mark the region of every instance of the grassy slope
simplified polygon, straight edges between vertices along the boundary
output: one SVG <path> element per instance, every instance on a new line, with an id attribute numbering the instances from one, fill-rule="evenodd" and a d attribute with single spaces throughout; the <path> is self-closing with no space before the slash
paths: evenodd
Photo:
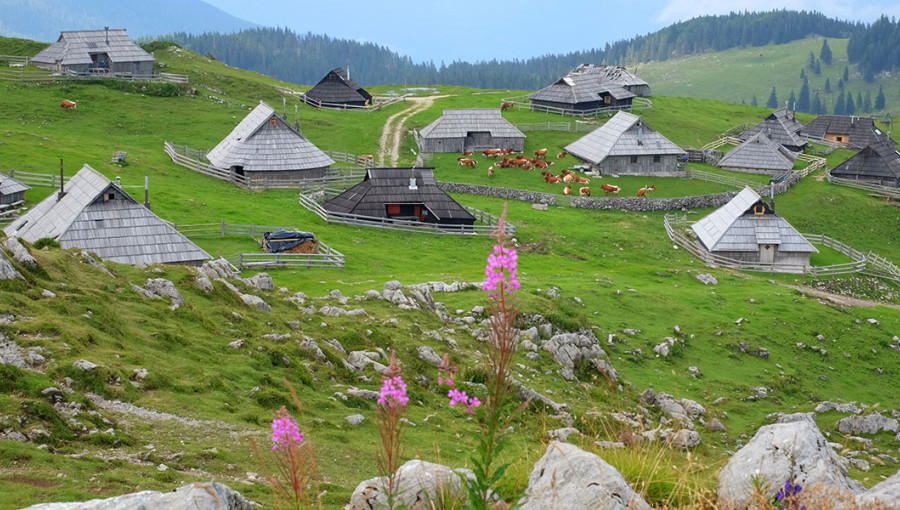
<path id="1" fill-rule="evenodd" d="M 845 399 L 898 408 L 900 397 L 880 390 L 900 381 L 900 355 L 885 346 L 900 329 L 900 312 L 890 308 L 844 309 L 824 305 L 782 285 L 795 277 L 750 275 L 703 267 L 681 250 L 673 250 L 661 226 L 662 215 L 575 210 L 557 206 L 544 213 L 521 203 L 509 203 L 509 218 L 520 227 L 521 303 L 565 328 L 590 327 L 602 341 L 610 332 L 627 341 L 608 349 L 613 364 L 639 391 L 647 387 L 698 400 L 717 414 L 728 412 L 727 434 L 706 434 L 694 458 L 709 468 L 701 469 L 698 484 L 709 486 L 714 469 L 741 433 L 751 434 L 771 411 L 808 410 L 816 399 Z M 280 378 L 286 377 L 299 388 L 307 419 L 309 436 L 316 442 L 331 508 L 343 504 L 358 480 L 375 475 L 373 408 L 369 402 L 330 400 L 345 384 L 378 389 L 344 370 L 315 363 L 293 344 L 260 339 L 262 334 L 287 331 L 286 320 L 305 319 L 277 293 L 261 293 L 275 309 L 269 314 L 249 311 L 221 287 L 209 297 L 192 288 L 186 270 L 166 267 L 163 275 L 117 266 L 115 280 L 87 268 L 69 254 L 53 250 L 39 254 L 43 270 L 28 273 L 29 283 L 0 283 L 0 310 L 39 319 L 1 328 L 23 346 L 42 345 L 55 361 L 46 377 L 8 373 L 0 397 L 0 416 L 29 416 L 24 428 L 39 425 L 39 391 L 67 376 L 76 380 L 76 401 L 88 389 L 163 411 L 224 422 L 262 437 L 272 412 L 288 400 Z M 17 170 L 52 171 L 63 156 L 69 174 L 84 162 L 131 185 L 150 175 L 154 211 L 175 222 L 235 221 L 290 225 L 310 230 L 349 257 L 346 270 L 272 271 L 277 285 L 319 296 L 338 288 L 347 296 L 382 286 L 385 281 L 479 280 L 490 241 L 483 239 L 435 238 L 328 225 L 297 206 L 294 192 L 249 193 L 174 166 L 161 150 L 164 139 L 210 149 L 261 98 L 277 106 L 282 101 L 273 79 L 229 68 L 188 52 L 157 52 L 172 72 L 190 73 L 197 96 L 165 98 L 115 90 L 96 84 L 34 86 L 0 83 L 0 109 L 11 113 L 0 118 L 0 162 Z M 114 494 L 141 488 L 169 489 L 187 480 L 214 478 L 224 480 L 262 502 L 269 500 L 262 486 L 239 484 L 245 471 L 258 471 L 240 434 L 208 433 L 165 423 L 145 423 L 121 417 L 116 426 L 119 447 L 105 453 L 100 448 L 114 438 L 67 438 L 65 425 L 53 430 L 54 456 L 29 444 L 0 444 L 2 509 L 43 501 Z M 777 199 L 779 211 L 802 231 L 822 232 L 900 261 L 898 210 L 855 190 L 834 187 L 811 178 Z M 426 342 L 441 353 L 445 346 L 422 337 L 420 331 L 442 327 L 432 316 L 365 303 L 374 320 L 316 317 L 304 323 L 303 332 L 319 341 L 337 337 L 348 349 L 395 348 L 411 376 L 434 373 L 415 358 L 413 348 Z M 730 126 L 760 118 L 766 110 L 713 101 L 656 97 L 647 122 L 681 145 L 706 143 Z M 413 383 L 407 455 L 464 465 L 469 423 L 457 413 L 442 408 L 433 387 Z M 545 353 L 537 364 L 520 357 L 522 379 L 572 405 L 580 429 L 615 438 L 616 426 L 587 419 L 584 413 L 631 407 L 633 392 L 610 394 L 594 373 L 579 369 L 580 384 L 565 383 L 551 371 L 557 368 Z M 373 154 L 385 119 L 406 105 L 371 113 L 319 111 L 300 105 L 301 129 L 319 147 Z M 512 483 L 524 485 L 532 462 L 542 453 L 543 430 L 559 425 L 536 409 L 523 415 L 514 437 Z M 173 313 L 161 302 L 144 302 L 126 284 L 161 275 L 175 281 L 189 305 Z M 473 94 L 473 89 L 438 87 L 450 96 L 412 119 L 412 125 L 426 126 L 445 107 L 496 106 L 500 94 Z M 636 479 L 661 485 L 676 474 L 662 467 L 639 473 L 649 454 L 640 449 L 609 460 Z M 465 377 L 478 380 L 474 341 L 459 328 L 452 335 L 463 347 L 456 357 Z M 678 325 L 688 337 L 667 360 L 647 355 Z M 575 133 L 531 133 L 525 150 L 565 146 Z M 455 157 L 436 157 L 438 176 L 477 182 L 481 178 L 455 167 Z M 112 375 L 127 379 L 134 367 L 147 367 L 152 374 L 143 389 L 104 382 Z M 202 239 L 203 248 L 224 253 L 253 248 L 252 240 Z M 481 292 L 436 296 L 452 310 L 485 303 Z M 506 184 L 542 190 L 536 172 L 503 175 Z M 105 366 L 100 377 L 89 377 L 66 368 L 82 357 Z M 462 195 L 459 201 L 498 214 L 503 205 L 499 200 Z M 560 119 L 546 114 L 513 110 L 507 117 L 517 123 Z M 736 352 L 737 341 L 770 349 L 769 361 Z M 267 351 L 233 352 L 222 347 L 240 337 Z M 771 398 L 757 403 L 740 400 L 761 384 L 774 390 Z M 796 349 L 797 341 L 813 345 L 817 334 L 825 335 L 828 354 Z M 359 429 L 348 430 L 342 417 L 360 411 L 370 419 Z M 713 273 L 721 282 L 713 288 L 701 285 L 693 277 L 700 271 Z M 129 150 L 128 167 L 108 163 L 112 150 Z M 78 112 L 61 111 L 57 104 L 63 96 L 79 100 Z M 666 453 L 665 466 L 691 463 L 683 455 Z M 551 301 L 541 290 L 559 286 L 563 297 Z M 705 377 L 695 380 L 686 372 L 690 365 L 699 366 Z M 57 300 L 40 298 L 43 287 L 58 293 Z M 860 477 L 893 473 L 888 465 Z M 388 317 L 400 318 L 399 329 L 383 324 Z M 146 458 L 146 466 L 126 459 L 125 454 Z M 621 333 L 627 327 L 641 330 L 634 338 Z M 878 438 L 884 448 L 897 448 L 889 438 Z M 727 402 L 714 409 L 710 402 L 724 395 Z M 28 196 L 33 199 L 51 191 L 35 189 Z M 637 347 L 645 353 L 639 358 L 625 352 Z M 179 471 L 156 471 L 161 462 Z M 81 317 L 90 308 L 94 319 Z"/>

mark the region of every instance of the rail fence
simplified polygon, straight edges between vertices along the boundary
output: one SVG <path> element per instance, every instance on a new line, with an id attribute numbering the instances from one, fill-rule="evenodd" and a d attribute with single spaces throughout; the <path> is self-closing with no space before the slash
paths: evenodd
<path id="1" fill-rule="evenodd" d="M 30 64 L 31 57 L 26 56 L 14 55 L 0 55 L 0 62 L 4 62 L 10 67 L 26 67 Z"/>
<path id="2" fill-rule="evenodd" d="M 4 228 L 19 218 L 22 208 L 18 206 L 23 205 L 23 200 L 15 203 L 2 206 L 0 206 L 0 228 Z"/>
<path id="3" fill-rule="evenodd" d="M 60 177 L 59 173 L 39 173 L 20 171 L 10 169 L 5 172 L 12 178 L 23 184 L 31 186 L 45 186 L 58 188 L 60 185 Z M 64 184 L 70 180 L 70 176 L 64 176 L 62 180 Z"/>
<path id="4" fill-rule="evenodd" d="M 740 145 L 744 141 L 740 139 L 732 136 L 723 135 L 720 138 L 701 147 L 704 151 L 717 149 L 725 145 Z"/>
<path id="5" fill-rule="evenodd" d="M 743 261 L 710 253 L 701 247 L 698 242 L 690 238 L 686 233 L 689 223 L 686 215 L 665 214 L 664 223 L 667 234 L 672 241 L 710 266 L 717 266 L 747 271 L 777 273 L 803 274 L 817 279 L 821 277 L 860 273 L 889 280 L 900 284 L 900 268 L 885 258 L 871 252 L 862 252 L 842 242 L 821 234 L 800 234 L 811 243 L 829 247 L 851 258 L 852 262 L 823 266 L 814 266 L 794 264 L 759 263 Z"/>
<path id="6" fill-rule="evenodd" d="M 368 105 L 362 106 L 323 102 L 308 98 L 305 93 L 293 91 L 289 89 L 282 89 L 282 91 L 296 96 L 303 102 L 318 109 L 347 110 L 364 110 L 368 112 L 381 110 L 382 108 L 406 101 L 407 95 L 393 96 L 374 96 Z"/>
<path id="7" fill-rule="evenodd" d="M 651 100 L 641 97 L 634 97 L 631 105 L 625 106 L 617 106 L 603 107 L 595 109 L 582 111 L 539 105 L 533 105 L 530 101 L 528 95 L 524 95 L 500 99 L 502 103 L 512 103 L 515 108 L 520 108 L 528 110 L 577 117 L 594 117 L 604 114 L 611 116 L 619 111 L 627 111 L 631 112 L 638 111 L 651 110 L 653 105 Z"/>
<path id="8" fill-rule="evenodd" d="M 189 83 L 189 76 L 170 73 L 137 74 L 129 73 L 107 73 L 89 72 L 79 73 L 68 70 L 64 73 L 52 73 L 48 71 L 34 68 L 28 68 L 19 70 L 9 69 L 0 69 L 0 80 L 25 82 L 34 81 L 58 81 L 104 79 L 112 79 L 134 81 L 165 81 L 174 83 L 185 84 Z"/>
<path id="9" fill-rule="evenodd" d="M 345 255 L 317 239 L 317 249 L 315 253 L 304 254 L 282 253 L 239 253 L 223 257 L 240 270 L 251 268 L 258 268 L 337 267 L 343 269 L 345 265 Z M 170 223 L 174 228 L 187 237 L 224 237 L 228 235 L 244 235 L 253 237 L 285 227 L 249 224 L 230 224 L 223 220 L 218 223 L 196 224 L 182 224 Z"/>
<path id="10" fill-rule="evenodd" d="M 825 175 L 829 183 L 836 185 L 858 189 L 885 196 L 894 199 L 900 200 L 900 188 L 884 186 L 848 179 L 835 177 L 828 171 Z"/>
<path id="11" fill-rule="evenodd" d="M 327 210 L 311 197 L 299 192 L 299 201 L 300 205 L 317 215 L 327 223 L 342 224 L 409 232 L 442 235 L 464 235 L 487 236 L 494 232 L 499 218 L 486 212 L 468 206 L 464 206 L 466 210 L 475 216 L 476 222 L 482 223 L 474 225 L 444 225 L 416 221 L 402 220 L 334 212 Z M 511 237 L 516 234 L 516 227 L 508 222 L 504 222 L 506 234 Z M 326 196 L 333 194 L 335 190 L 324 190 Z"/>
<path id="12" fill-rule="evenodd" d="M 727 176 L 715 173 L 699 170 L 689 167 L 685 171 L 685 178 L 705 181 L 706 182 L 712 182 L 741 189 L 748 187 L 757 190 L 762 187 L 766 186 L 766 184 L 747 180 L 740 179 L 734 176 Z"/>
<path id="13" fill-rule="evenodd" d="M 540 123 L 525 123 L 515 124 L 516 128 L 523 132 L 544 131 L 584 132 L 592 131 L 598 127 L 596 124 L 589 123 L 577 120 L 574 122 L 551 122 L 551 121 Z"/>

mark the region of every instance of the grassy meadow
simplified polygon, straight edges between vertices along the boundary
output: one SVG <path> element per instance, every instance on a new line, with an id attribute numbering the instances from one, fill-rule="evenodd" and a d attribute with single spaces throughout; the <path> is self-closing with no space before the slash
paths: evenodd
<path id="1" fill-rule="evenodd" d="M 374 155 L 387 118 L 412 106 L 407 102 L 369 113 L 314 110 L 278 88 L 303 89 L 177 49 L 158 49 L 156 55 L 167 71 L 191 75 L 191 85 L 176 95 L 139 84 L 116 85 L 100 82 L 45 84 L 0 82 L 0 170 L 56 173 L 62 158 L 69 176 L 85 163 L 130 187 L 149 175 L 151 208 L 164 219 L 180 223 L 234 222 L 292 226 L 310 231 L 348 257 L 345 269 L 271 270 L 277 291 L 254 291 L 274 308 L 270 313 L 251 310 L 220 284 L 209 295 L 192 286 L 193 272 L 180 266 L 145 269 L 106 263 L 113 277 L 83 263 L 78 253 L 56 249 L 36 250 L 39 269 L 20 268 L 26 280 L 0 282 L 0 313 L 28 319 L 0 325 L 0 331 L 24 348 L 41 347 L 49 362 L 43 375 L 0 365 L 0 430 L 48 431 L 35 442 L 0 441 L 0 510 L 59 500 L 83 500 L 145 489 L 168 490 L 193 481 L 218 480 L 269 507 L 273 503 L 245 437 L 253 436 L 265 447 L 274 411 L 291 403 L 283 378 L 297 388 L 302 404 L 303 431 L 316 448 L 325 508 L 342 508 L 358 482 L 377 475 L 375 403 L 335 394 L 356 387 L 377 391 L 381 384 L 373 370 L 358 375 L 343 367 L 340 353 L 324 343 L 335 338 L 348 350 L 393 350 L 403 363 L 411 397 L 403 455 L 462 467 L 470 463 L 472 420 L 447 403 L 436 383 L 436 370 L 416 357 L 416 346 L 429 345 L 461 367 L 461 381 L 483 382 L 483 347 L 465 327 L 441 322 L 435 314 L 399 309 L 380 301 L 350 301 L 345 308 L 365 308 L 367 317 L 308 315 L 284 298 L 299 291 L 318 297 L 339 289 L 346 297 L 382 289 L 385 282 L 481 281 L 491 239 L 420 235 L 328 224 L 299 206 L 295 191 L 250 192 L 174 165 L 162 150 L 164 140 L 210 150 L 261 100 L 299 117 L 301 131 L 320 148 Z M 821 400 L 856 401 L 888 410 L 900 408 L 900 394 L 884 390 L 900 385 L 900 352 L 887 347 L 900 331 L 900 296 L 895 285 L 859 284 L 881 305 L 843 308 L 812 296 L 801 286 L 815 283 L 801 276 L 745 273 L 705 266 L 667 239 L 660 213 L 580 210 L 558 205 L 539 212 L 528 204 L 460 194 L 457 201 L 499 215 L 504 207 L 517 232 L 523 315 L 541 314 L 560 330 L 592 330 L 625 382 L 619 390 L 586 364 L 575 366 L 576 382 L 566 382 L 548 352 L 535 362 L 516 354 L 514 376 L 554 400 L 567 403 L 583 438 L 572 440 L 616 466 L 654 504 L 685 505 L 715 487 L 716 470 L 772 413 L 809 411 Z M 900 263 L 900 208 L 864 192 L 830 185 L 815 173 L 776 199 L 777 210 L 802 232 L 822 233 Z M 689 455 L 645 443 L 615 453 L 596 449 L 595 439 L 619 440 L 626 432 L 608 413 L 637 409 L 639 393 L 648 388 L 697 401 L 726 423 L 728 432 L 701 432 L 704 442 Z M 730 127 L 764 118 L 767 109 L 711 100 L 655 95 L 647 123 L 680 145 L 702 146 Z M 511 463 L 506 479 L 514 489 L 524 490 L 533 464 L 545 451 L 548 431 L 565 425 L 535 403 L 516 418 L 504 460 Z M 502 170 L 490 181 L 481 155 L 477 170 L 458 168 L 455 155 L 434 156 L 438 179 L 559 193 L 561 188 L 544 184 L 538 171 Z M 525 93 L 438 86 L 434 106 L 411 117 L 406 128 L 423 127 L 439 116 L 442 108 L 499 106 L 500 97 Z M 627 196 L 646 184 L 657 185 L 657 198 L 720 192 L 728 188 L 697 181 L 619 177 Z M 144 299 L 128 287 L 159 276 L 175 282 L 187 304 L 173 312 L 166 301 Z M 190 425 L 174 419 L 145 419 L 104 410 L 86 393 L 204 422 Z M 83 411 L 67 417 L 49 405 L 40 391 L 68 379 L 73 379 L 67 401 L 81 403 Z M 525 153 L 545 147 L 555 154 L 581 133 L 528 132 Z M 250 237 L 200 238 L 197 243 L 212 254 L 259 250 Z M 482 290 L 434 295 L 453 315 L 487 303 Z M 873 463 L 871 471 L 849 470 L 868 487 L 897 471 L 897 465 Z M 565 120 L 550 114 L 513 110 L 503 116 L 516 123 Z M 830 412 L 818 421 L 832 441 L 853 446 L 834 426 L 839 416 Z M 305 335 L 316 340 L 330 363 L 320 362 L 297 345 Z M 669 336 L 679 337 L 669 358 L 657 358 L 651 349 Z M 769 349 L 768 360 L 738 351 L 738 342 Z M 82 357 L 102 366 L 96 372 L 78 372 L 71 364 Z M 881 434 L 873 439 L 884 452 L 900 446 L 892 436 Z M 411 136 L 401 148 L 401 165 L 413 163 Z M 843 262 L 841 254 L 824 249 L 815 262 Z M 424 333 L 431 330 L 458 342 L 458 351 Z M 136 367 L 151 373 L 140 385 L 129 384 Z M 759 385 L 770 389 L 767 399 L 746 400 Z M 115 150 L 129 151 L 125 166 L 110 162 Z M 368 420 L 353 428 L 343 418 L 360 412 Z M 706 286 L 695 278 L 700 272 L 714 275 L 719 284 Z M 35 202 L 54 190 L 36 187 L 27 197 Z M 233 350 L 225 346 L 238 338 L 248 341 L 249 349 Z M 61 110 L 61 99 L 77 100 L 78 111 Z M 829 157 L 830 167 L 851 155 L 838 150 Z M 576 161 L 570 156 L 553 167 L 556 171 Z M 765 181 L 764 177 L 736 173 L 739 179 Z M 288 341 L 263 336 L 291 332 Z M 559 298 L 546 295 L 551 287 L 559 288 Z M 689 211 L 693 220 L 711 211 Z M 848 278 L 826 281 L 837 288 Z"/>

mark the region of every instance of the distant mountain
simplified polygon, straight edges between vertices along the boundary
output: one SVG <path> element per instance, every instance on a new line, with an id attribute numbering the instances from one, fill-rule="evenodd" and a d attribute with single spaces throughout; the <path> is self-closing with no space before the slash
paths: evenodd
<path id="1" fill-rule="evenodd" d="M 0 0 L 0 35 L 31 39 L 47 42 L 54 42 L 58 39 L 60 31 L 98 29 L 108 26 L 112 28 L 125 28 L 132 37 L 154 36 L 179 31 L 199 33 L 210 31 L 229 32 L 253 28 L 255 24 L 231 15 L 200 0 L 88 0 Z"/>

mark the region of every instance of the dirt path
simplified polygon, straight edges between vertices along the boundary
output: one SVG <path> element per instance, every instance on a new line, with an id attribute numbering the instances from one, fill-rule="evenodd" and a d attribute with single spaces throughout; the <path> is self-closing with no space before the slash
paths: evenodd
<path id="1" fill-rule="evenodd" d="M 440 96 L 431 96 L 418 98 L 414 97 L 407 98 L 407 100 L 415 103 L 409 108 L 407 108 L 391 116 L 386 120 L 380 140 L 378 159 L 386 166 L 397 166 L 399 158 L 400 147 L 404 131 L 403 127 L 408 119 L 412 116 L 432 106 L 435 99 L 447 97 L 445 94 Z"/>
<path id="2" fill-rule="evenodd" d="M 799 291 L 804 294 L 816 297 L 827 304 L 833 304 L 844 307 L 868 307 L 872 308 L 880 306 L 900 310 L 900 305 L 866 300 L 831 293 L 812 288 L 807 286 L 787 285 L 789 287 Z"/>

